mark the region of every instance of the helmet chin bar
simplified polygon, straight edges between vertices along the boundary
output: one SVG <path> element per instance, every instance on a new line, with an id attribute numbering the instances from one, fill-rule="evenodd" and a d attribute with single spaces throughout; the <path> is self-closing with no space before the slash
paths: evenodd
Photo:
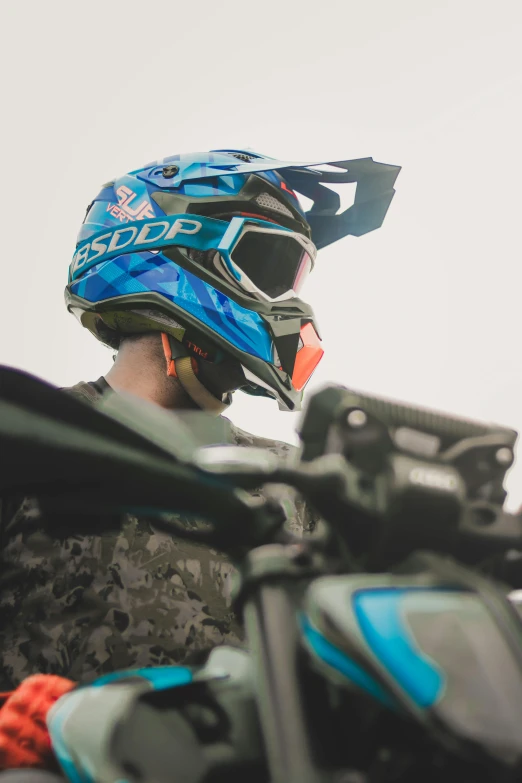
<path id="1" fill-rule="evenodd" d="M 324 353 L 321 343 L 313 322 L 298 318 L 292 317 L 285 319 L 280 317 L 267 316 L 265 320 L 269 322 L 280 367 L 292 380 L 293 387 L 298 391 L 302 391 L 319 363 Z"/>
<path id="2" fill-rule="evenodd" d="M 229 407 L 232 401 L 232 393 L 241 388 L 246 380 L 266 389 L 273 398 L 277 400 L 280 410 L 291 410 L 286 401 L 269 385 L 244 366 L 232 359 L 216 364 L 192 355 L 173 335 L 161 334 L 167 365 L 167 374 L 177 378 L 187 393 L 200 408 L 208 412 L 217 414 L 221 413 Z M 303 390 L 324 354 L 320 340 L 311 322 L 305 322 L 297 335 L 291 334 L 279 337 L 296 338 L 301 345 L 294 357 L 293 365 L 292 384 L 298 393 Z M 292 410 L 297 411 L 302 407 L 298 403 Z"/>
<path id="3" fill-rule="evenodd" d="M 212 346 L 207 334 L 200 334 L 205 343 L 201 345 L 198 338 L 200 325 L 192 315 L 172 302 L 166 304 L 161 296 L 152 292 L 141 294 L 138 303 L 134 295 L 93 303 L 66 290 L 66 306 L 98 339 L 107 344 L 106 339 L 99 333 L 97 324 L 102 320 L 116 334 L 123 331 L 142 332 L 164 332 L 174 337 L 173 349 L 177 356 L 192 356 L 197 362 L 198 378 L 220 402 L 230 402 L 230 398 L 223 395 L 238 389 L 250 395 L 268 397 L 277 401 L 280 410 L 293 412 L 301 410 L 301 390 L 296 387 L 302 372 L 297 373 L 294 368 L 302 364 L 309 341 L 305 329 L 307 324 L 313 323 L 312 335 L 318 332 L 311 307 L 298 299 L 275 305 L 265 303 L 251 302 L 255 309 L 261 313 L 275 349 L 269 361 L 249 354 L 231 344 L 216 332 L 212 336 Z M 288 351 L 283 362 L 279 355 L 288 347 L 286 337 L 290 337 L 298 350 L 297 358 Z M 316 364 L 322 354 L 319 338 L 316 334 L 317 347 Z M 192 336 L 188 343 L 182 341 L 188 330 Z M 307 383 L 310 374 L 309 370 L 302 380 Z"/>
<path id="4" fill-rule="evenodd" d="M 242 365 L 242 369 L 246 379 L 257 386 L 264 388 L 268 391 L 270 397 L 274 398 L 277 401 L 279 409 L 283 411 L 299 411 L 301 407 L 300 403 L 295 405 L 295 407 L 291 409 L 288 405 L 272 386 L 261 379 L 246 367 Z"/>
<path id="5" fill-rule="evenodd" d="M 302 325 L 300 332 L 300 338 L 301 346 L 298 351 L 296 357 L 292 377 L 292 384 L 297 391 L 302 391 L 312 375 L 324 354 L 321 342 L 312 322 L 307 322 Z"/>
<path id="6" fill-rule="evenodd" d="M 297 333 L 292 330 L 292 325 L 295 329 L 295 318 L 286 322 L 287 334 L 280 333 L 274 340 L 278 354 L 280 350 L 287 350 L 294 344 L 298 347 L 293 356 L 292 367 L 292 385 L 297 392 L 302 392 L 320 361 L 324 353 L 320 339 L 311 321 L 304 322 Z M 300 402 L 291 407 L 272 387 L 257 376 L 243 365 L 242 369 L 246 379 L 268 390 L 271 396 L 277 400 L 280 410 L 295 412 L 301 410 Z M 285 321 L 279 321 L 275 322 L 282 325 L 281 332 L 285 331 Z M 279 356 L 283 370 L 285 369 L 283 362 Z"/>

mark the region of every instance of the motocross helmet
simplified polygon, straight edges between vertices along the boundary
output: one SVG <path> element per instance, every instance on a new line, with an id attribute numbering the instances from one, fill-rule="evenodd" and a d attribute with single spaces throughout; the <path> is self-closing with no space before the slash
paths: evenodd
<path id="1" fill-rule="evenodd" d="M 123 334 L 161 331 L 169 373 L 178 375 L 173 363 L 181 357 L 197 373 L 214 397 L 223 399 L 237 387 L 246 392 L 275 398 L 282 410 L 299 410 L 303 390 L 324 353 L 312 307 L 298 298 L 301 287 L 314 264 L 318 250 L 348 234 L 359 236 L 380 227 L 394 194 L 393 186 L 400 168 L 366 159 L 326 163 L 291 163 L 240 150 L 218 151 L 175 155 L 147 165 L 104 185 L 88 209 L 78 237 L 65 294 L 67 307 L 98 339 L 116 349 Z M 327 184 L 357 183 L 353 205 L 339 215 L 340 197 Z M 305 213 L 298 193 L 313 203 Z"/>

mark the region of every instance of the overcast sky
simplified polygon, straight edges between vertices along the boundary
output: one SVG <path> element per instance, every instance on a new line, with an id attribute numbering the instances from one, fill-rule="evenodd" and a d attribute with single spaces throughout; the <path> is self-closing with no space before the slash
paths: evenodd
<path id="1" fill-rule="evenodd" d="M 163 1 L 2 0 L 0 4 L 1 124 L 2 306 L 0 310 L 0 362 L 20 367 L 60 385 L 95 379 L 108 370 L 112 356 L 64 310 L 63 289 L 76 235 L 87 206 L 104 182 L 151 160 L 177 153 L 240 145 L 283 159 L 335 160 L 367 156 L 404 167 L 397 181 L 397 194 L 382 229 L 362 238 L 346 238 L 320 253 L 316 269 L 302 294 L 316 311 L 327 353 L 308 390 L 328 381 L 522 429 L 521 272 L 520 223 L 522 168 L 522 3 L 518 0 L 364 0 L 263 0 L 262 4 L 235 0 Z M 242 428 L 291 441 L 297 416 L 279 412 L 276 403 L 238 395 L 229 415 Z M 510 506 L 522 502 L 522 457 L 509 478 Z"/>

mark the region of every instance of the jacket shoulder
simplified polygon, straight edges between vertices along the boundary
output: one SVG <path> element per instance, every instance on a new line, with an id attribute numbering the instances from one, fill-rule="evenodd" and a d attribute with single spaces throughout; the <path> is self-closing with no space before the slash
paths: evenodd
<path id="1" fill-rule="evenodd" d="M 95 403 L 101 399 L 102 395 L 93 385 L 85 382 L 80 382 L 71 387 L 65 387 L 60 390 L 84 402 Z"/>
<path id="2" fill-rule="evenodd" d="M 296 458 L 298 451 L 297 447 L 286 442 L 274 440 L 255 435 L 245 431 L 230 422 L 230 429 L 232 442 L 240 446 L 253 447 L 265 449 L 282 458 Z"/>

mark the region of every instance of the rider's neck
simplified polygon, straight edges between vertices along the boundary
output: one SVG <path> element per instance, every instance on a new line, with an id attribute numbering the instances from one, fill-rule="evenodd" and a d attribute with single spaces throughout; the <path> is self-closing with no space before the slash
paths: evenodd
<path id="1" fill-rule="evenodd" d="M 115 391 L 130 393 L 140 398 L 148 400 L 164 408 L 171 409 L 192 409 L 196 407 L 192 400 L 183 389 L 176 378 L 167 376 L 166 364 L 160 334 L 156 332 L 125 340 L 121 344 L 113 365 L 105 376 L 105 380 Z"/>

